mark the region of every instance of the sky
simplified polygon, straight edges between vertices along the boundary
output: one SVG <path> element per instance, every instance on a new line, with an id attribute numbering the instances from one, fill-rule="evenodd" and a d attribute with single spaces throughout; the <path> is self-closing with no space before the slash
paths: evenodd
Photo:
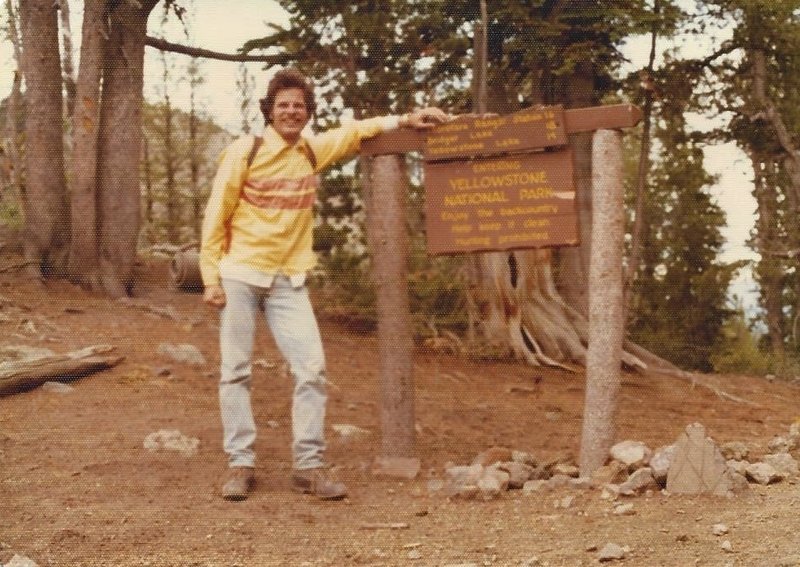
<path id="1" fill-rule="evenodd" d="M 149 34 L 175 42 L 232 54 L 247 40 L 268 35 L 268 23 L 287 25 L 287 15 L 275 0 L 195 0 L 193 9 L 186 19 L 190 24 L 189 38 L 173 16 L 166 27 L 162 26 L 160 6 L 155 9 L 149 20 Z M 707 148 L 706 165 L 710 172 L 720 177 L 711 191 L 727 214 L 728 225 L 723 232 L 726 242 L 721 258 L 724 262 L 739 259 L 755 259 L 759 257 L 745 245 L 753 226 L 756 204 L 752 194 L 752 179 L 746 156 L 732 144 L 721 144 Z M 221 125 L 234 133 L 241 132 L 240 96 L 235 85 L 241 68 L 239 63 L 205 60 L 201 63 L 205 82 L 199 93 L 199 105 Z M 147 47 L 145 66 L 145 97 L 150 98 L 157 96 L 162 68 L 157 51 Z M 14 65 L 11 46 L 5 39 L 0 45 L 0 100 L 9 94 Z M 648 54 L 649 38 L 630 40 L 623 50 L 633 69 L 645 66 Z M 755 305 L 755 284 L 749 271 L 745 270 L 733 284 L 731 292 L 743 298 L 748 311 Z M 265 91 L 270 72 L 262 63 L 247 63 L 246 67 L 255 80 L 256 99 Z M 79 43 L 82 1 L 70 0 L 74 42 Z M 686 54 L 701 55 L 709 50 L 711 42 L 704 44 L 695 39 L 685 42 L 678 41 L 678 45 Z M 178 105 L 188 106 L 188 92 L 183 85 L 171 91 L 171 99 Z M 252 128 L 259 129 L 262 122 L 256 109 Z M 186 61 L 186 56 L 174 55 L 178 70 Z M 699 116 L 697 128 L 711 127 L 710 123 Z"/>

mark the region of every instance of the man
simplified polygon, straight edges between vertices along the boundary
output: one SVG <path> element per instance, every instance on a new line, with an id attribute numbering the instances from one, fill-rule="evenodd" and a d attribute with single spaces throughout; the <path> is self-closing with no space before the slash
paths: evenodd
<path id="1" fill-rule="evenodd" d="M 358 153 L 361 140 L 396 127 L 430 128 L 449 119 L 446 114 L 437 108 L 423 108 L 402 116 L 389 116 L 356 121 L 315 136 L 305 137 L 303 131 L 316 110 L 313 90 L 306 78 L 294 69 L 279 70 L 269 84 L 266 97 L 260 101 L 266 125 L 263 140 L 248 135 L 236 140 L 223 152 L 206 209 L 202 230 L 200 260 L 205 302 L 222 309 L 220 329 L 221 371 L 219 393 L 225 450 L 229 458 L 229 470 L 223 482 L 222 495 L 227 500 L 245 500 L 253 484 L 255 427 L 250 400 L 252 350 L 257 315 L 263 310 L 275 342 L 288 363 L 294 382 L 292 415 L 293 437 L 292 489 L 324 499 L 342 499 L 347 493 L 345 485 L 331 477 L 324 463 L 324 421 L 326 402 L 325 362 L 319 331 L 305 285 L 306 274 L 316 263 L 312 247 L 313 207 L 318 181 L 316 174 L 335 162 Z"/>

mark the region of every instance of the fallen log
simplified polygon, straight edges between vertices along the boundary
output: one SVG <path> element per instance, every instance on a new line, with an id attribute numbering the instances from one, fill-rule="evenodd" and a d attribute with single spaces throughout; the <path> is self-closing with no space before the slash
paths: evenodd
<path id="1" fill-rule="evenodd" d="M 115 347 L 104 345 L 98 345 L 60 355 L 52 355 L 34 359 L 14 361 L 8 361 L 0 363 L 0 396 L 18 393 L 32 389 L 41 385 L 50 380 L 71 381 L 87 375 L 119 364 L 125 358 L 121 356 L 103 356 L 111 351 Z"/>

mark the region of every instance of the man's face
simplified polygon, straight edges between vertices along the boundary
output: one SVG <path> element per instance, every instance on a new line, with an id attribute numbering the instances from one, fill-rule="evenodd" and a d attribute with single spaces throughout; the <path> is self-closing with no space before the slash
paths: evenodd
<path id="1" fill-rule="evenodd" d="M 271 123 L 274 128 L 288 143 L 292 144 L 298 140 L 301 132 L 310 118 L 308 112 L 305 102 L 305 98 L 303 90 L 296 88 L 278 90 L 271 112 Z"/>

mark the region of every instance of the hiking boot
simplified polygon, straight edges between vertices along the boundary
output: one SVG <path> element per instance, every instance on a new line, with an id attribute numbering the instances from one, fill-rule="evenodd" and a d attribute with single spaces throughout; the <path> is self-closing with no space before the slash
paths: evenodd
<path id="1" fill-rule="evenodd" d="M 318 498 L 324 500 L 339 500 L 347 496 L 347 488 L 343 483 L 335 479 L 327 469 L 323 468 L 315 468 L 303 470 L 294 470 L 291 479 L 291 484 L 294 491 L 306 494 L 312 494 Z"/>
<path id="2" fill-rule="evenodd" d="M 226 474 L 222 488 L 222 495 L 225 500 L 236 501 L 246 500 L 254 482 L 253 467 L 231 467 Z"/>

